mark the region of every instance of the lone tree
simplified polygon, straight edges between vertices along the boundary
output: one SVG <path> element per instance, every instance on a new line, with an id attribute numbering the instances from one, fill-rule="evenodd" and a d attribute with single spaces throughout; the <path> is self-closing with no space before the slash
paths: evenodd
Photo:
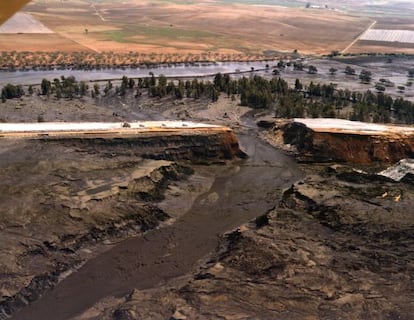
<path id="1" fill-rule="evenodd" d="M 42 79 L 41 86 L 41 94 L 44 95 L 49 95 L 51 91 L 51 82 L 46 79 Z"/>
<path id="2" fill-rule="evenodd" d="M 360 79 L 362 83 L 370 83 L 372 79 L 372 73 L 370 71 L 366 70 L 362 70 L 359 76 L 359 80 Z"/>
<path id="3" fill-rule="evenodd" d="M 311 65 L 309 65 L 308 69 L 308 73 L 311 74 L 315 74 L 319 71 L 318 70 L 315 66 Z"/>
<path id="4" fill-rule="evenodd" d="M 354 75 L 356 74 L 355 69 L 351 68 L 353 67 L 347 66 L 345 69 L 345 74 L 350 75 Z"/>
<path id="5" fill-rule="evenodd" d="M 332 67 L 329 69 L 329 71 L 330 75 L 334 75 L 337 71 L 337 69 Z"/>
<path id="6" fill-rule="evenodd" d="M 339 56 L 340 54 L 341 53 L 337 50 L 332 50 L 334 51 L 330 51 L 332 52 L 327 56 L 332 57 Z"/>
<path id="7" fill-rule="evenodd" d="M 21 85 L 16 85 L 18 86 L 11 84 L 6 84 L 8 85 L 4 86 L 1 92 L 2 101 L 5 102 L 5 99 L 8 99 L 19 98 L 24 95 L 24 91 Z"/>
<path id="8" fill-rule="evenodd" d="M 301 91 L 303 88 L 303 86 L 299 79 L 297 79 L 296 78 L 295 83 L 294 87 L 295 85 L 295 90 L 297 91 Z"/>
<path id="9" fill-rule="evenodd" d="M 304 65 L 300 62 L 295 62 L 293 65 L 294 70 L 302 71 L 304 67 Z"/>

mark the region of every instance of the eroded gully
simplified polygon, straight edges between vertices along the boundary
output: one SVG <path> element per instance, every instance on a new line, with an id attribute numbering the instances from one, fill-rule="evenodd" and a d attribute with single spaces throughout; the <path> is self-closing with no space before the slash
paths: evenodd
<path id="1" fill-rule="evenodd" d="M 194 268 L 197 262 L 215 249 L 220 235 L 266 212 L 275 206 L 280 198 L 282 190 L 301 177 L 301 173 L 293 159 L 256 138 L 256 130 L 249 130 L 238 137 L 242 148 L 249 156 L 247 160 L 229 165 L 215 180 L 209 191 L 198 197 L 191 209 L 173 224 L 148 232 L 144 235 L 126 240 L 97 257 L 89 261 L 81 268 L 58 284 L 56 288 L 48 292 L 40 299 L 17 313 L 13 318 L 17 320 L 42 320 L 46 319 L 61 320 L 70 319 L 86 310 L 104 297 L 125 295 L 135 288 L 144 289 L 152 287 L 186 274 Z"/>

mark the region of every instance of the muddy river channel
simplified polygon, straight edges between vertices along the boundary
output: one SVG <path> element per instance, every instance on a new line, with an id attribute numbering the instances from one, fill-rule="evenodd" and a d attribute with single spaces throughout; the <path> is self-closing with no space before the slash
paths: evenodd
<path id="1" fill-rule="evenodd" d="M 145 289 L 164 284 L 186 274 L 194 268 L 197 262 L 207 257 L 218 245 L 219 236 L 267 212 L 277 204 L 282 194 L 282 190 L 301 178 L 302 174 L 293 159 L 256 138 L 257 132 L 253 129 L 248 129 L 238 136 L 241 147 L 250 157 L 227 165 L 209 165 L 208 171 L 214 174 L 215 178 L 209 190 L 198 196 L 190 208 L 173 223 L 168 224 L 139 236 L 125 240 L 88 262 L 61 282 L 37 301 L 15 314 L 14 319 L 28 319 L 35 320 L 52 319 L 56 320 L 71 319 L 107 296 L 123 296 L 135 289 Z M 187 204 L 183 203 L 183 209 Z"/>

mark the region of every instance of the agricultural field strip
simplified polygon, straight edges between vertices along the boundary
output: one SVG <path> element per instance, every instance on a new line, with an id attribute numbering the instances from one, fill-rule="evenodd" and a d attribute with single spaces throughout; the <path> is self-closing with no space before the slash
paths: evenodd
<path id="1" fill-rule="evenodd" d="M 11 18 L 2 25 L 0 27 L 0 34 L 15 34 L 19 33 L 34 34 L 50 34 L 54 32 L 48 28 L 35 18 L 29 14 L 25 13 L 17 13 Z"/>
<path id="2" fill-rule="evenodd" d="M 414 43 L 414 31 L 408 30 L 392 30 L 374 29 L 370 29 L 361 36 L 360 40 L 378 41 L 389 42 L 413 43 Z"/>

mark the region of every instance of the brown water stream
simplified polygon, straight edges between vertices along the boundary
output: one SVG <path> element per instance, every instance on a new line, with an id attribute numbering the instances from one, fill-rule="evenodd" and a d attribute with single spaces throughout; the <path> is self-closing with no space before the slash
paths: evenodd
<path id="1" fill-rule="evenodd" d="M 255 130 L 239 136 L 239 140 L 243 150 L 249 155 L 249 159 L 228 166 L 228 170 L 221 170 L 210 190 L 197 199 L 191 209 L 173 224 L 148 232 L 144 235 L 126 240 L 92 260 L 88 261 L 82 268 L 65 279 L 54 289 L 46 294 L 39 300 L 17 313 L 13 319 L 20 320 L 43 320 L 48 319 L 59 320 L 70 319 L 87 309 L 104 297 L 125 295 L 135 288 L 142 289 L 149 288 L 186 274 L 194 268 L 197 262 L 214 250 L 218 243 L 219 235 L 253 219 L 274 207 L 281 195 L 281 190 L 302 177 L 293 159 L 257 139 Z M 213 165 L 210 170 L 216 170 Z"/>

